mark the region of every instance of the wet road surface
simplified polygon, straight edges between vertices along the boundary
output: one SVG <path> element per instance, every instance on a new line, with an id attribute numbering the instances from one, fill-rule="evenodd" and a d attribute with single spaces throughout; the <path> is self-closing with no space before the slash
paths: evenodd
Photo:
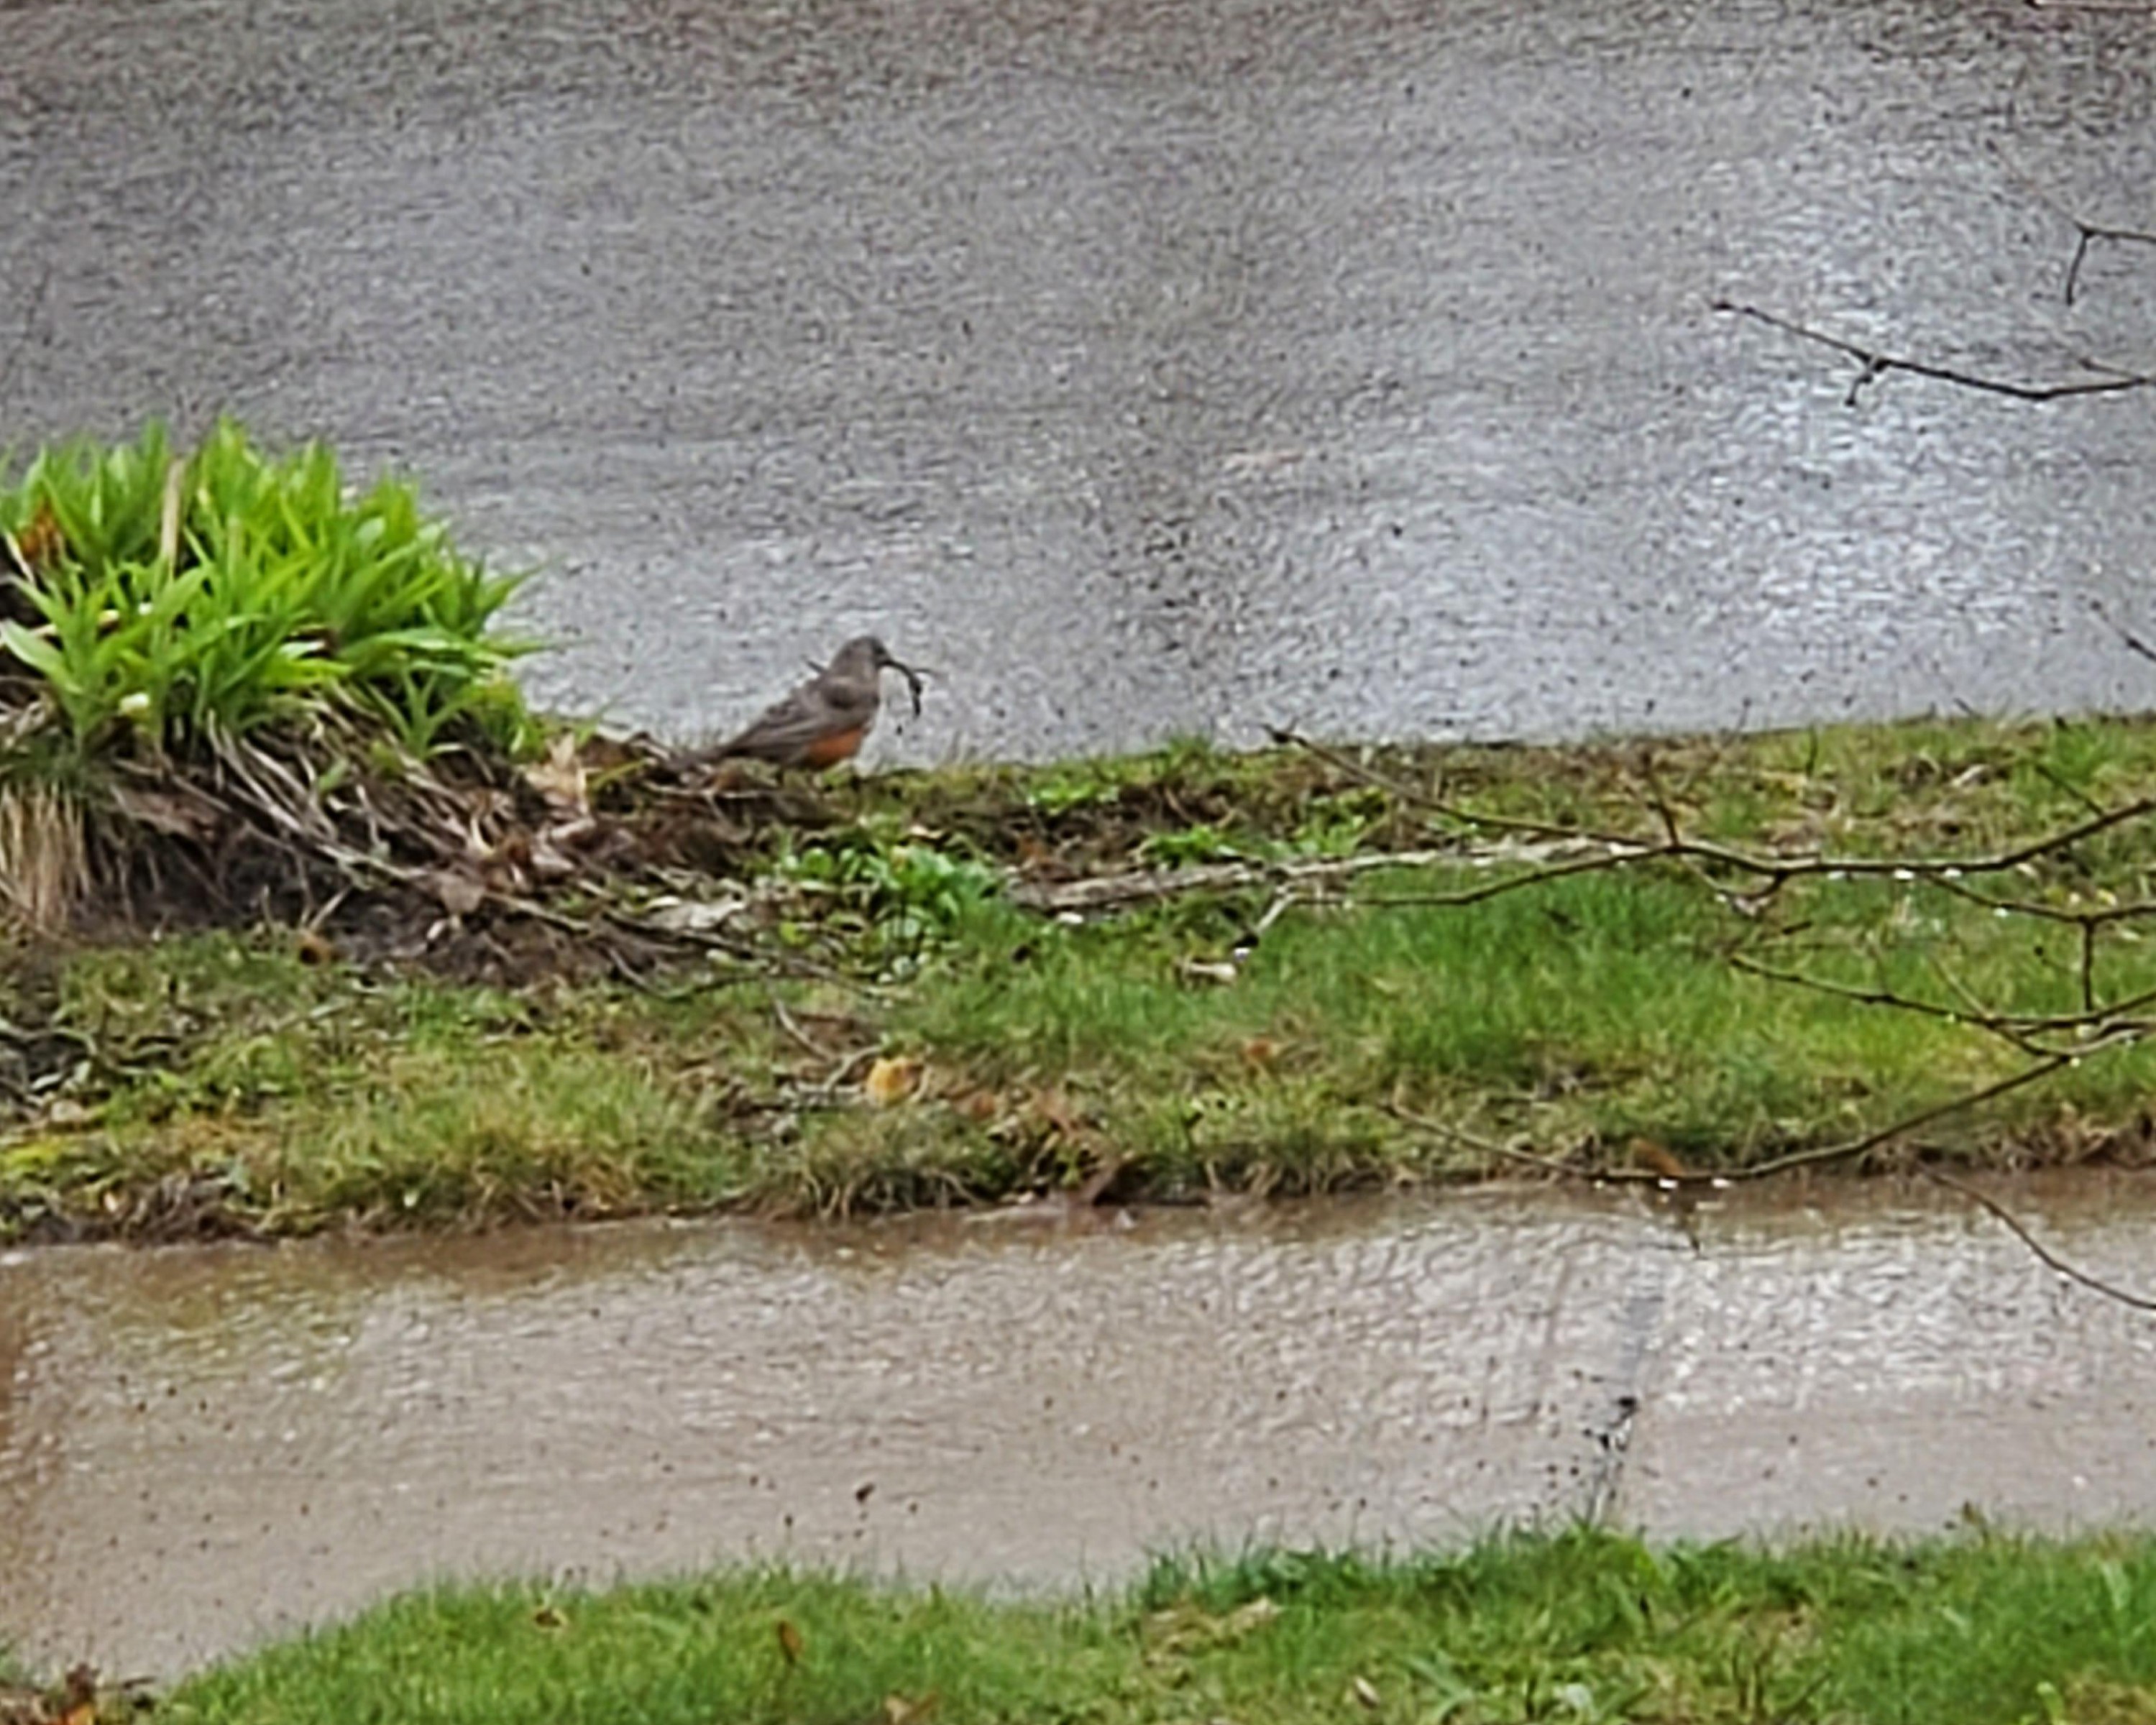
<path id="1" fill-rule="evenodd" d="M 1708 309 L 1726 295 L 1901 355 L 2035 384 L 2156 365 L 2156 248 L 2098 243 L 2065 300 L 2077 221 L 2156 233 L 2156 23 L 2144 13 L 1970 0 L 924 0 L 917 5 L 458 0 L 23 0 L 0 15 L 0 386 L 8 439 L 230 408 L 271 434 L 326 434 L 359 460 L 414 468 L 480 546 L 547 565 L 526 615 L 567 648 L 531 671 L 539 696 L 687 736 L 738 722 L 861 628 L 945 674 L 925 715 L 878 740 L 870 760 L 1066 753 L 1190 733 L 1248 744 L 1267 721 L 1362 737 L 1548 736 L 1941 710 L 2148 706 L 2153 675 L 2092 608 L 2156 638 L 2156 391 L 2042 405 L 1895 375 L 1845 402 L 1854 368 L 1836 354 Z"/>
<path id="2" fill-rule="evenodd" d="M 733 1224 L 522 1232 L 490 1238 L 161 1251 L 29 1250 L 0 1260 L 0 1625 L 40 1659 L 163 1673 L 434 1575 L 516 1572 L 601 1579 L 758 1556 L 1035 1585 L 1123 1576 L 1151 1549 L 1192 1541 L 1443 1543 L 1508 1520 L 1594 1516 L 1659 1535 L 1718 1535 L 1837 1525 L 1935 1531 L 1972 1506 L 2010 1522 L 2058 1528 L 2156 1515 L 2156 1321 L 2062 1283 L 1988 1219 L 1937 1193 L 1879 1187 L 1755 1196 L 1699 1214 L 1697 1247 L 1667 1214 L 1628 1198 L 1543 1194 L 1147 1217 L 1083 1233 L 999 1219 L 819 1231 Z M 2060 1250 L 2116 1281 L 2148 1281 L 2156 1189 L 2125 1176 L 2001 1189 Z"/>

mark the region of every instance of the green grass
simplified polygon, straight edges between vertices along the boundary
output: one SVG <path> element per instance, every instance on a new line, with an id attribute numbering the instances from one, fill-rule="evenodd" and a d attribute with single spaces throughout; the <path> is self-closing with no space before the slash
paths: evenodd
<path id="1" fill-rule="evenodd" d="M 1580 1532 L 1494 1538 L 1458 1553 L 1391 1559 L 1272 1552 L 1222 1561 L 1165 1560 L 1127 1592 L 1081 1601 L 992 1601 L 973 1594 L 762 1570 L 588 1593 L 516 1584 L 405 1594 L 347 1625 L 273 1647 L 183 1682 L 160 1707 L 161 1716 L 207 1725 L 321 1720 L 575 1725 L 575 1722 L 984 1722 L 1413 1721 L 1481 1725 L 1531 1720 L 1994 1725 L 2129 1725 L 2156 1719 L 2156 1543 L 2143 1535 L 2059 1543 L 1984 1536 L 1899 1546 L 1849 1537 L 1768 1551 L 1731 1545 L 1651 1548 L 1616 1535 Z"/>
<path id="2" fill-rule="evenodd" d="M 54 1017 L 83 1052 L 95 1103 L 0 1147 L 0 1235 L 65 1215 L 105 1214 L 126 1232 L 172 1225 L 161 1193 L 192 1181 L 223 1217 L 270 1232 L 302 1232 L 348 1219 L 389 1226 L 711 1208 L 747 1195 L 751 1173 L 741 1133 L 728 1131 L 725 1092 L 748 1062 L 768 1055 L 768 1029 L 753 1022 L 730 1029 L 717 1002 L 685 1016 L 654 1009 L 641 996 L 598 990 L 534 991 L 528 998 L 418 977 L 382 981 L 347 968 L 305 963 L 285 941 L 209 935 L 78 955 L 59 974 Z M 713 1078 L 713 1057 L 730 1062 L 727 1076 Z"/>
<path id="3" fill-rule="evenodd" d="M 858 982 L 759 981 L 689 968 L 649 988 L 552 978 L 511 992 L 340 963 L 315 963 L 288 934 L 213 935 L 17 961 L 7 1017 L 23 1037 L 59 1037 L 71 1059 L 0 1138 L 0 1232 L 167 1233 L 204 1224 L 298 1232 L 350 1218 L 393 1226 L 738 1206 L 826 1211 L 986 1201 L 1079 1186 L 1113 1164 L 1116 1197 L 1170 1197 L 1214 1189 L 1283 1193 L 1481 1176 L 1504 1165 L 1491 1141 L 1599 1167 L 1628 1165 L 1647 1140 L 1698 1170 L 1732 1169 L 1856 1139 L 2025 1070 L 2029 1055 L 1966 1021 L 1968 1002 L 2029 1014 L 2077 1009 L 2082 952 L 2073 930 L 1889 876 L 1789 882 L 1763 916 L 1732 908 L 1695 876 L 1662 864 L 1551 880 L 1476 904 L 1298 905 L 1234 963 L 1271 900 L 1270 886 L 1196 894 L 1075 927 L 1015 906 L 995 886 L 1002 868 L 1049 856 L 1066 873 L 1142 867 L 1162 833 L 1199 833 L 1209 854 L 1296 857 L 1439 844 L 1450 821 L 1297 753 L 1230 757 L 1188 748 L 1133 761 L 882 778 L 834 793 L 827 824 L 770 829 L 767 938 Z M 1480 806 L 1636 831 L 1649 783 L 1691 829 L 1750 846 L 1827 846 L 1861 855 L 1995 850 L 2156 788 L 2156 726 L 2114 720 L 2068 726 L 1892 727 L 1666 747 L 1649 768 L 1636 748 L 1450 751 L 1378 761 Z M 1976 1163 L 2147 1156 L 2156 1054 L 2138 1041 L 1922 1127 L 1902 1148 Z M 2145 819 L 1997 879 L 1993 890 L 2062 907 L 2149 896 Z M 2156 946 L 2131 922 L 2102 931 L 2094 979 L 2103 999 L 2156 988 Z M 1358 891 L 1394 899 L 1458 891 L 1502 875 L 1453 864 L 1362 876 Z M 1963 1012 L 1929 1016 L 1746 973 L 1736 951 L 1788 971 Z M 875 1057 L 919 1065 L 872 1106 L 860 1082 Z"/>

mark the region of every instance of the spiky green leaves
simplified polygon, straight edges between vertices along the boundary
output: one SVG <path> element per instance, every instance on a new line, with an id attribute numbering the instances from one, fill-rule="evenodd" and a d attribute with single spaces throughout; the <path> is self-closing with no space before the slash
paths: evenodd
<path id="1" fill-rule="evenodd" d="M 490 632 L 521 578 L 494 576 L 455 550 L 440 525 L 424 516 L 410 483 L 386 478 L 362 495 L 347 490 L 335 456 L 317 444 L 271 456 L 226 420 L 187 458 L 175 456 L 162 427 L 151 425 L 135 444 L 107 448 L 79 439 L 43 451 L 0 499 L 16 615 L 0 624 L 0 645 L 32 677 L 78 747 L 85 751 L 134 745 L 186 755 L 275 721 L 331 714 L 374 717 L 415 758 L 435 752 L 464 721 L 515 722 L 519 709 L 505 669 L 526 646 Z"/>

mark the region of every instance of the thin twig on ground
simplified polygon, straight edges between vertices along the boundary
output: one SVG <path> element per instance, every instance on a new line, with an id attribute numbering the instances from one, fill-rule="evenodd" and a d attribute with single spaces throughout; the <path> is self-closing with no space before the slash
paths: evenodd
<path id="1" fill-rule="evenodd" d="M 2122 644 L 2138 656 L 2156 664 L 2156 649 L 2112 618 L 2099 602 L 2092 598 L 2088 601 L 2089 609 L 2118 636 Z"/>
<path id="2" fill-rule="evenodd" d="M 839 1058 L 837 1054 L 812 1037 L 794 1017 L 775 990 L 769 995 L 775 1018 L 781 1029 L 794 1041 L 813 1055 L 828 1065 Z"/>
<path id="3" fill-rule="evenodd" d="M 1342 879 L 1376 870 L 1425 867 L 1440 862 L 1466 860 L 1460 852 L 1425 849 L 1410 851 L 1366 854 L 1341 858 L 1297 859 L 1278 861 L 1228 861 L 1194 865 L 1170 870 L 1142 870 L 1057 882 L 1019 882 L 1009 890 L 1010 901 L 1022 908 L 1052 915 L 1103 911 L 1197 892 L 1231 891 L 1259 886 L 1290 886 L 1298 883 Z"/>
<path id="4" fill-rule="evenodd" d="M 2108 374 L 2098 378 L 2046 385 L 2020 383 L 1874 350 L 1747 303 L 1717 298 L 1710 305 L 1718 312 L 1746 317 L 1857 360 L 1861 368 L 1845 399 L 1852 407 L 1857 403 L 1863 388 L 1889 372 L 1900 371 L 1960 387 L 2032 403 L 2044 403 L 2071 398 L 2121 393 L 2156 385 L 2156 377 L 2121 371 L 2083 357 L 2079 363 Z"/>
<path id="5" fill-rule="evenodd" d="M 2064 300 L 2069 305 L 2075 304 L 2081 271 L 2093 244 L 2099 242 L 2156 246 L 2156 234 L 2138 230 L 2106 227 L 2071 218 L 2078 231 L 2078 240 L 2064 280 Z M 2143 5 L 2133 8 L 2144 12 L 2156 11 L 2156 6 Z M 2125 9 L 2107 7 L 2095 9 Z"/>
<path id="6" fill-rule="evenodd" d="M 1714 1186 L 1755 1182 L 1797 1169 L 1856 1159 L 1927 1125 L 2042 1080 L 2072 1063 L 2077 1055 L 2061 1054 L 2048 1057 L 2013 1075 L 1902 1118 L 1851 1141 L 1800 1150 L 1757 1163 L 1717 1170 L 1671 1172 L 1666 1170 L 1583 1167 L 1513 1148 L 1409 1111 L 1396 1103 L 1383 1104 L 1385 1111 L 1410 1125 L 1502 1157 L 1574 1178 L 1612 1183 L 1652 1184 L 1666 1188 L 1691 1185 Z"/>
<path id="7" fill-rule="evenodd" d="M 1635 834 L 1486 813 L 1420 790 L 1289 729 L 1267 727 L 1276 743 L 1301 749 L 1372 786 L 1450 819 L 1491 830 L 1531 833 L 1545 839 L 1604 846 L 1610 852 L 1605 867 L 1660 859 L 1695 860 L 1775 882 L 1818 877 L 1866 877 L 1913 880 L 2005 872 L 2063 850 L 2099 834 L 2156 811 L 2156 796 L 2105 809 L 2078 822 L 2001 851 L 1969 856 L 1873 857 L 1812 853 L 1755 852 L 1696 839 L 1656 839 Z"/>

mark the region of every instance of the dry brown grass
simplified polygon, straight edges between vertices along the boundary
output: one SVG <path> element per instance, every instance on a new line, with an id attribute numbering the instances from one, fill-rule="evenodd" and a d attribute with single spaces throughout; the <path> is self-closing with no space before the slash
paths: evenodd
<path id="1" fill-rule="evenodd" d="M 20 930 L 45 936 L 64 928 L 88 896 L 90 884 L 84 813 L 80 803 L 66 792 L 49 785 L 20 784 L 0 787 L 0 902 L 9 922 Z"/>

